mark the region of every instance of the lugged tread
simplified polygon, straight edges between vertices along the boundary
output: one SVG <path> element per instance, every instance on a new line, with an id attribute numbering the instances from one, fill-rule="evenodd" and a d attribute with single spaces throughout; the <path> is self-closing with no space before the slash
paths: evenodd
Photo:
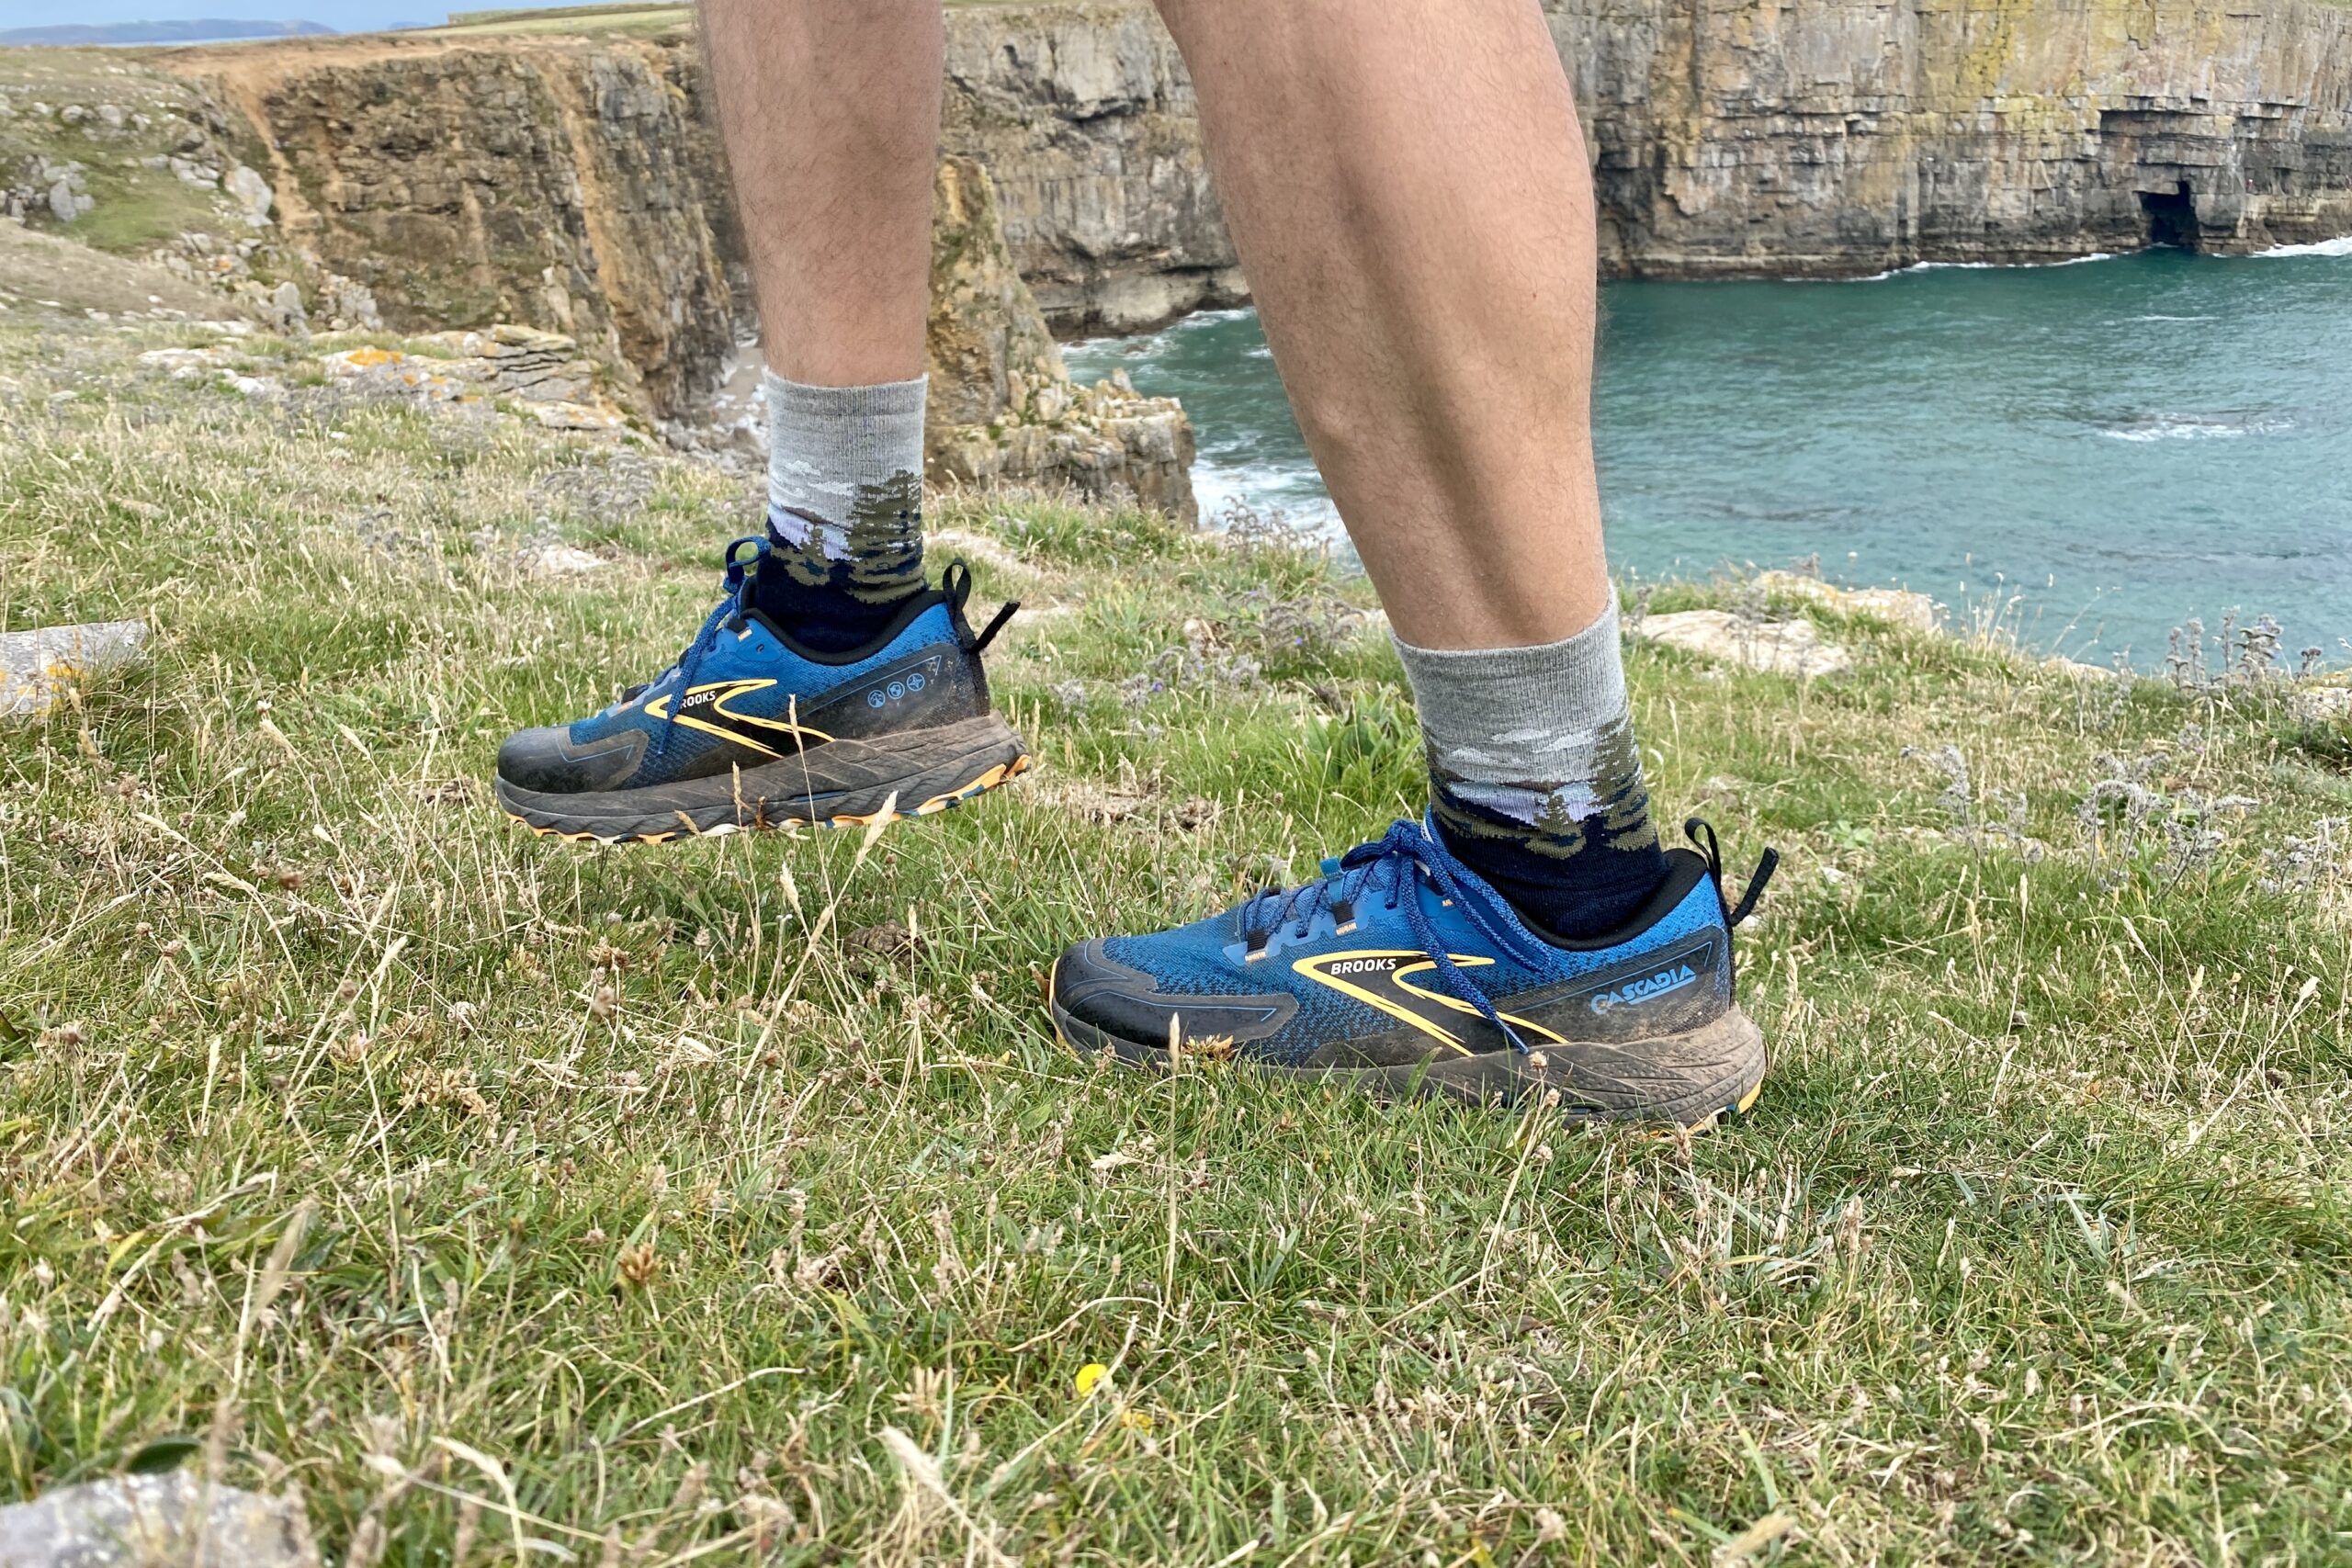
<path id="1" fill-rule="evenodd" d="M 1248 1069 L 1276 1076 L 1346 1083 L 1385 1098 L 1442 1098 L 1487 1107 L 1544 1105 L 1554 1089 L 1561 1091 L 1557 1110 L 1570 1119 L 1663 1125 L 1698 1132 L 1750 1111 L 1760 1096 L 1768 1058 L 1760 1029 L 1736 1005 L 1702 1028 L 1622 1047 L 1553 1047 L 1525 1055 L 1506 1048 L 1464 1058 L 1436 1058 L 1404 1066 L 1369 1068 L 1288 1067 L 1268 1063 L 1246 1063 Z M 1053 993 L 1053 972 L 1047 972 L 1046 998 L 1057 1036 L 1066 1047 L 1083 1055 L 1107 1055 L 1124 1065 L 1148 1072 L 1165 1072 L 1170 1065 L 1167 1047 L 1148 1045 L 1099 1030 L 1061 1007 Z M 1590 1057 L 1574 1065 L 1568 1059 L 1586 1051 L 1627 1060 L 1628 1066 L 1657 1068 L 1664 1084 L 1626 1074 L 1606 1082 L 1593 1074 Z M 1678 1089 L 1666 1086 L 1695 1077 Z"/>

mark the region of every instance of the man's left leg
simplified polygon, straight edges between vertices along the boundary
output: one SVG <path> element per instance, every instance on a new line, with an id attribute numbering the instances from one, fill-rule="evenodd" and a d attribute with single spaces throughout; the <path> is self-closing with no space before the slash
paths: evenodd
<path id="1" fill-rule="evenodd" d="M 922 564 L 922 504 L 930 231 L 942 85 L 943 20 L 938 0 L 704 0 L 701 23 L 763 320 L 772 456 L 765 528 L 730 547 L 724 598 L 675 663 L 598 715 L 513 736 L 499 754 L 497 794 L 509 813 L 541 831 L 615 841 L 792 822 L 857 822 L 938 810 L 999 784 L 1024 764 L 1022 742 L 990 708 L 977 638 L 961 614 L 968 579 L 953 569 L 932 589 Z"/>

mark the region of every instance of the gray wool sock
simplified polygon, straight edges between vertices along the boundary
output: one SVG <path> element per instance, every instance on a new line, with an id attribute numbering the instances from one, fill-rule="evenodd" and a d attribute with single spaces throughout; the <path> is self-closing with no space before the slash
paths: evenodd
<path id="1" fill-rule="evenodd" d="M 864 605 L 882 604 L 901 598 L 923 583 L 922 525 L 923 442 L 927 378 L 855 388 L 820 388 L 794 383 L 769 371 L 764 381 L 770 441 L 769 511 L 774 557 L 791 581 L 806 589 L 838 588 Z"/>
<path id="2" fill-rule="evenodd" d="M 1431 650 L 1396 641 L 1422 722 L 1437 826 L 1454 854 L 1549 931 L 1574 937 L 1611 929 L 1662 880 L 1666 868 L 1649 811 L 1622 664 L 1619 619 L 1614 594 L 1596 624 L 1561 641 L 1532 647 L 1483 650 Z"/>

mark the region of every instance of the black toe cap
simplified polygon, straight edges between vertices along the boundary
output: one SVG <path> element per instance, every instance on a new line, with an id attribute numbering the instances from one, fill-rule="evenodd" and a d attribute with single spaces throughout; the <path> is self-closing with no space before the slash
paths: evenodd
<path id="1" fill-rule="evenodd" d="M 1297 999 L 1286 992 L 1206 996 L 1162 991 L 1153 976 L 1108 956 L 1105 942 L 1100 939 L 1069 949 L 1057 964 L 1052 985 L 1056 1005 L 1071 1018 L 1102 1032 L 1146 1047 L 1165 1048 L 1177 1020 L 1186 1042 L 1221 1038 L 1241 1043 L 1262 1039 L 1276 1032 L 1297 1010 Z"/>
<path id="2" fill-rule="evenodd" d="M 645 750 L 646 737 L 643 731 L 627 728 L 586 745 L 574 744 L 568 726 L 525 729 L 511 736 L 501 748 L 496 767 L 499 777 L 515 788 L 540 794 L 575 795 L 620 789 L 638 769 Z"/>

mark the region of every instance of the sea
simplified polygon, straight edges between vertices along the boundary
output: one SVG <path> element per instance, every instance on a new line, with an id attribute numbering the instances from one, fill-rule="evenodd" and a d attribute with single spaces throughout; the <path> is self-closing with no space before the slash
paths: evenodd
<path id="1" fill-rule="evenodd" d="M 2165 249 L 2034 267 L 1923 265 L 1855 281 L 1617 282 L 1604 286 L 1594 423 L 1610 552 L 1620 576 L 1637 581 L 1799 564 L 1849 585 L 1905 585 L 1943 602 L 1955 626 L 1998 625 L 2041 651 L 2159 668 L 2176 628 L 2276 619 L 2290 662 L 2312 648 L 2331 666 L 2352 661 L 2352 238 L 2233 259 Z M 1069 345 L 1072 375 L 1090 383 L 1124 367 L 1140 391 L 1182 398 L 1198 432 L 1196 486 L 1207 521 L 1236 503 L 1344 538 L 1342 525 L 1302 443 L 1254 311 L 1196 315 L 1157 333 Z"/>

